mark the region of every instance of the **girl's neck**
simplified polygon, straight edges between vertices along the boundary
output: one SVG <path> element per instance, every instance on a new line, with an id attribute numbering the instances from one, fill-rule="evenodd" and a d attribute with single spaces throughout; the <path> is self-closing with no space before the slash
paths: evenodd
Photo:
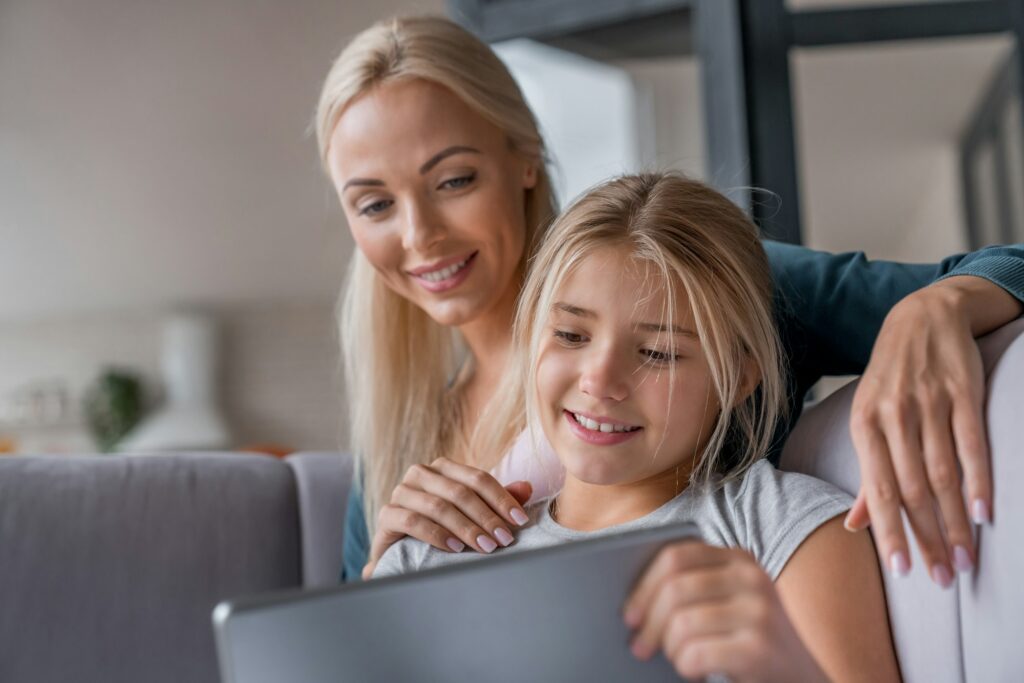
<path id="1" fill-rule="evenodd" d="M 584 482 L 567 473 L 564 486 L 554 502 L 552 513 L 557 523 L 564 527 L 579 531 L 594 531 L 633 521 L 653 512 L 683 491 L 688 485 L 691 467 L 689 463 L 684 464 L 635 483 L 615 485 L 600 485 Z"/>

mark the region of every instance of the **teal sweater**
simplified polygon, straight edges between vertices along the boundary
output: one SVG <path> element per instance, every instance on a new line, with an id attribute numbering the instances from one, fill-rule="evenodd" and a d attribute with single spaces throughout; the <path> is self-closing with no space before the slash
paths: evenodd
<path id="1" fill-rule="evenodd" d="M 894 304 L 914 291 L 946 277 L 958 275 L 974 275 L 990 280 L 1024 303 L 1024 244 L 990 247 L 968 254 L 952 256 L 936 264 L 907 264 L 885 261 L 870 261 L 860 252 L 832 254 L 768 240 L 764 242 L 775 283 L 775 316 L 789 366 L 790 417 L 787 423 L 778 425 L 775 444 L 768 459 L 777 464 L 785 438 L 799 414 L 807 391 L 823 376 L 859 374 L 863 372 L 884 319 Z M 348 499 L 343 546 L 343 581 L 359 580 L 370 547 L 360 483 L 356 481 Z"/>

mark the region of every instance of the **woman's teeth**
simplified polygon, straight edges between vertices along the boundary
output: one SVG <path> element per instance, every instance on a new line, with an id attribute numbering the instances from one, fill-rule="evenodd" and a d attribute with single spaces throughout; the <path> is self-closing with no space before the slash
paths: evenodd
<path id="1" fill-rule="evenodd" d="M 631 427 L 597 422 L 577 413 L 572 413 L 573 417 L 579 424 L 592 431 L 599 431 L 604 433 L 621 432 L 631 432 L 640 428 L 638 427 Z"/>
<path id="2" fill-rule="evenodd" d="M 433 283 L 440 282 L 446 280 L 462 269 L 467 263 L 470 257 L 467 257 L 464 261 L 439 270 L 421 274 L 419 277 Z"/>

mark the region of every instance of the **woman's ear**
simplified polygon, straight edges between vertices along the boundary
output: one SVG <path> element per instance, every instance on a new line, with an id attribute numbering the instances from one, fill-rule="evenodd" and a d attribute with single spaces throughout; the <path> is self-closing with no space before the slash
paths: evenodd
<path id="1" fill-rule="evenodd" d="M 534 161 L 530 160 L 526 160 L 524 165 L 523 176 L 523 185 L 524 189 L 531 189 L 535 187 L 537 183 L 538 177 L 537 167 Z"/>

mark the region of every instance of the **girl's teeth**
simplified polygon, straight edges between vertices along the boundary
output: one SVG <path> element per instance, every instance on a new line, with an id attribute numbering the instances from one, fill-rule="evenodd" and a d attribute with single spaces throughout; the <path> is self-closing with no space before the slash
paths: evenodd
<path id="1" fill-rule="evenodd" d="M 430 282 L 434 283 L 443 281 L 449 278 L 463 268 L 468 261 L 468 257 L 466 260 L 460 263 L 444 268 L 440 270 L 422 274 L 420 277 Z"/>
<path id="2" fill-rule="evenodd" d="M 592 431 L 599 431 L 603 433 L 621 432 L 634 431 L 634 428 L 597 422 L 579 414 L 573 413 L 573 416 L 579 424 Z"/>

